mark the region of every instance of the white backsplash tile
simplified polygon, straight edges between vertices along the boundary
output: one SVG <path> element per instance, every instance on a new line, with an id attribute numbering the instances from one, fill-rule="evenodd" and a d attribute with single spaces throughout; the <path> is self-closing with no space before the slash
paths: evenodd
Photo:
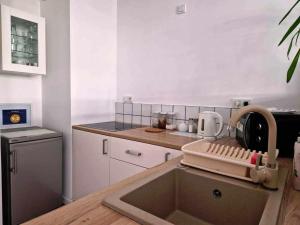
<path id="1" fill-rule="evenodd" d="M 206 107 L 208 106 L 201 107 L 200 105 L 200 112 L 209 111 L 213 111 L 216 109 L 213 107 Z"/>
<path id="2" fill-rule="evenodd" d="M 193 106 L 187 106 L 186 109 L 186 120 L 188 120 L 190 118 L 197 119 L 198 117 L 199 111 L 199 107 Z"/>
<path id="3" fill-rule="evenodd" d="M 150 116 L 151 114 L 151 105 L 149 104 L 142 104 L 142 116 Z"/>
<path id="4" fill-rule="evenodd" d="M 224 123 L 228 123 L 228 122 L 230 118 L 230 108 L 225 108 L 217 107 L 216 106 L 215 111 L 220 114 L 223 118 Z"/>
<path id="5" fill-rule="evenodd" d="M 121 114 L 115 114 L 115 120 L 116 122 L 120 122 L 123 123 L 123 115 Z"/>
<path id="6" fill-rule="evenodd" d="M 133 116 L 132 119 L 132 123 L 134 124 L 138 124 L 139 126 L 142 122 L 142 117 L 140 116 Z"/>
<path id="7" fill-rule="evenodd" d="M 186 124 L 188 123 L 184 120 L 176 120 L 176 125 L 178 125 L 182 123 L 186 123 Z"/>
<path id="8" fill-rule="evenodd" d="M 186 111 L 186 107 L 182 105 L 174 105 L 174 112 L 176 112 L 176 118 L 180 120 L 185 120 L 186 113 L 185 109 Z"/>
<path id="9" fill-rule="evenodd" d="M 133 106 L 133 115 L 140 115 L 138 116 L 142 115 L 142 104 L 138 103 L 134 103 Z"/>
<path id="10" fill-rule="evenodd" d="M 124 123 L 128 123 L 131 124 L 132 122 L 132 115 L 124 115 Z"/>
<path id="11" fill-rule="evenodd" d="M 124 114 L 131 115 L 132 115 L 133 109 L 133 104 L 128 103 L 130 104 L 126 103 L 124 105 Z"/>
<path id="12" fill-rule="evenodd" d="M 123 114 L 123 103 L 117 102 L 115 104 L 115 112 L 119 114 Z"/>
<path id="13" fill-rule="evenodd" d="M 151 118 L 149 117 L 142 117 L 142 125 L 149 126 L 151 125 Z"/>
<path id="14" fill-rule="evenodd" d="M 152 108 L 151 112 L 153 113 L 154 112 L 158 112 L 162 111 L 162 105 L 160 104 L 152 104 Z"/>
<path id="15" fill-rule="evenodd" d="M 165 113 L 169 112 L 173 112 L 173 106 L 171 105 L 162 105 L 162 112 L 167 112 Z"/>

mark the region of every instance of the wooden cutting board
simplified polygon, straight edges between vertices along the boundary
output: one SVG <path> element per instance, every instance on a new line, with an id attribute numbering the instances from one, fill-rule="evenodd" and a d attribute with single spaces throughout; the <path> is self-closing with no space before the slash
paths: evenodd
<path id="1" fill-rule="evenodd" d="M 163 129 L 148 127 L 150 128 L 146 128 L 145 130 L 146 132 L 155 133 L 160 133 L 164 131 Z"/>

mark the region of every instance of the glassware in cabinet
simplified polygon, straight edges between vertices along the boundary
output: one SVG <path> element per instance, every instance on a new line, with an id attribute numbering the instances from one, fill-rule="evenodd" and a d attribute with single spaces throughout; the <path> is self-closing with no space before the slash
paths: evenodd
<path id="1" fill-rule="evenodd" d="M 12 52 L 11 50 L 12 56 L 12 63 L 16 64 L 20 64 L 30 66 L 38 66 L 38 55 L 37 51 L 38 47 L 38 24 L 33 22 L 12 16 L 11 17 L 11 32 Z"/>

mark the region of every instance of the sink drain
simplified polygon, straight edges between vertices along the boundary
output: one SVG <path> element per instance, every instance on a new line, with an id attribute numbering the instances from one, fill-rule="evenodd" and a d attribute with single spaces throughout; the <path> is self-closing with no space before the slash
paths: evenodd
<path id="1" fill-rule="evenodd" d="M 216 189 L 214 190 L 213 191 L 213 195 L 215 199 L 220 199 L 222 196 L 222 192 L 220 190 Z"/>

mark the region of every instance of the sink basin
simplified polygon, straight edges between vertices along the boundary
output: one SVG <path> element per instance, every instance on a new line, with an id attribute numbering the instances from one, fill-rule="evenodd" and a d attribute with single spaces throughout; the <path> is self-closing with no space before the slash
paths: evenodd
<path id="1" fill-rule="evenodd" d="M 103 204 L 136 221 L 141 224 L 170 225 L 170 224 L 183 225 L 269 225 L 280 224 L 279 215 L 282 208 L 281 206 L 287 175 L 287 170 L 281 169 L 279 175 L 279 189 L 275 191 L 267 190 L 257 184 L 226 177 L 219 175 L 191 168 L 174 165 L 174 166 L 154 175 L 145 178 L 105 198 Z"/>

